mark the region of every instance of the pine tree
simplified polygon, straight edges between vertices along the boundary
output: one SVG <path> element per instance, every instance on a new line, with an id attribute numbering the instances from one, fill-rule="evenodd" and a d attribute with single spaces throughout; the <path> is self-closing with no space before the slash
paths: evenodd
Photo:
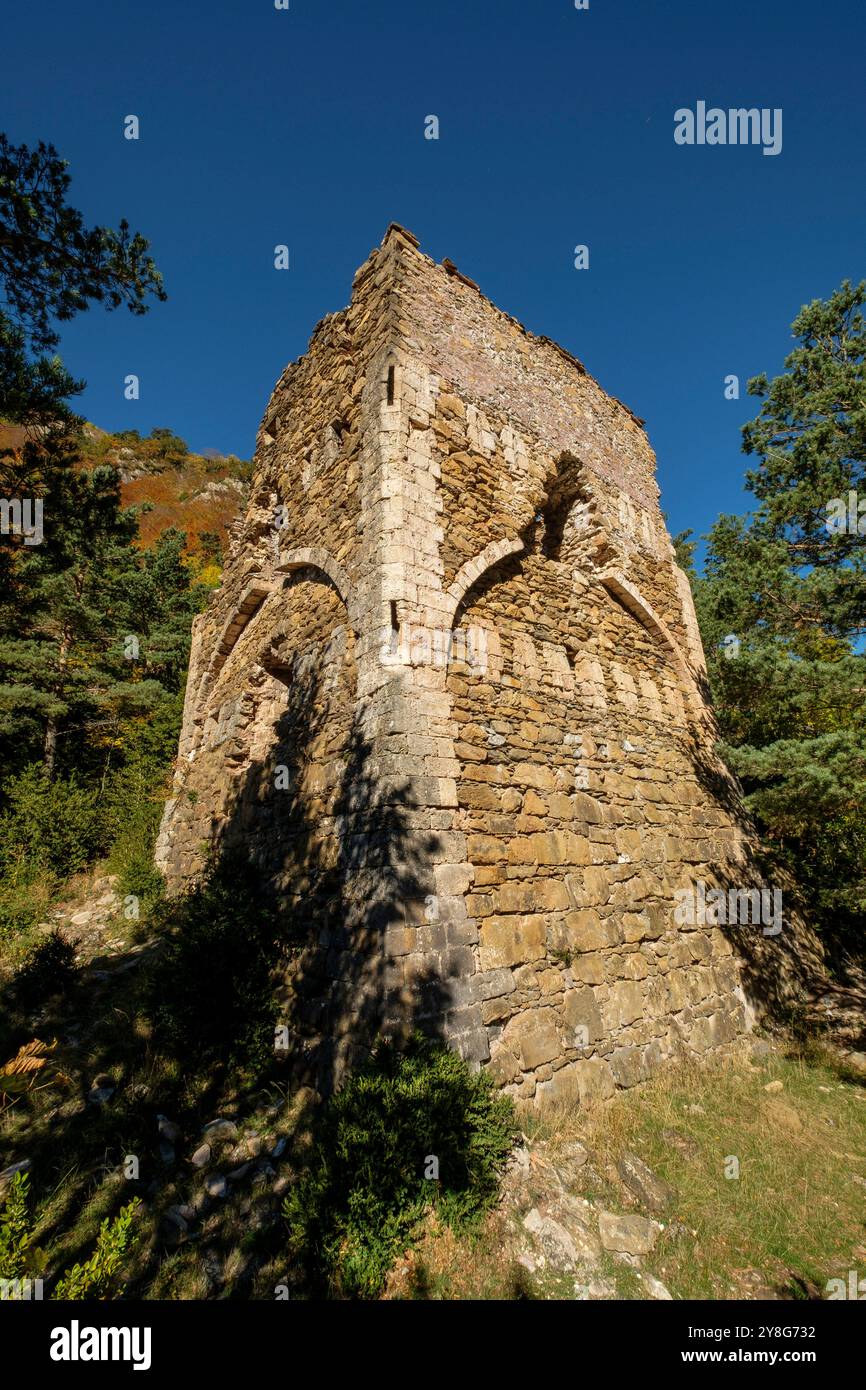
<path id="1" fill-rule="evenodd" d="M 768 840 L 793 868 L 827 933 L 846 933 L 862 926 L 866 911 L 866 380 L 866 331 L 862 314 L 866 285 L 845 283 L 829 299 L 804 306 L 791 326 L 797 345 L 785 361 L 785 372 L 770 381 L 764 374 L 749 382 L 749 393 L 763 401 L 758 416 L 743 428 L 743 451 L 759 461 L 745 479 L 758 504 L 748 517 L 722 516 L 711 531 L 704 577 L 693 581 L 726 758 L 742 780 L 748 803 Z"/>
<path id="2" fill-rule="evenodd" d="M 0 132 L 0 418 L 31 427 L 72 421 L 67 399 L 84 389 L 52 354 L 60 340 L 55 326 L 98 302 L 113 310 L 124 303 L 136 316 L 146 312 L 148 295 L 165 300 L 161 277 L 149 254 L 147 241 L 121 220 L 117 231 L 99 226 L 87 229 L 82 214 L 66 202 L 70 182 L 66 164 L 53 146 L 40 142 L 36 150 L 14 145 Z"/>
<path id="3" fill-rule="evenodd" d="M 182 556 L 186 537 L 179 531 L 166 531 L 151 550 L 139 551 L 136 513 L 122 507 L 119 476 L 113 467 L 77 470 L 58 445 L 53 445 L 52 466 L 43 468 L 44 538 L 38 547 L 17 546 L 11 586 L 0 608 L 0 739 L 7 769 L 23 759 L 41 756 L 50 779 L 59 768 L 83 770 L 119 737 L 123 723 L 148 716 L 159 703 L 179 692 L 185 671 L 191 618 L 203 602 L 203 586 L 193 585 Z M 66 749 L 58 749 L 60 739 L 70 740 Z"/>

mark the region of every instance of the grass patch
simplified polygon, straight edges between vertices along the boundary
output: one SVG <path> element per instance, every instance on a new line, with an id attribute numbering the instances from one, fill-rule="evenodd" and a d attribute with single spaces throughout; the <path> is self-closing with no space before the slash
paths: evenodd
<path id="1" fill-rule="evenodd" d="M 542 1119 L 539 1126 L 554 1143 L 576 1137 L 591 1148 L 602 1180 L 589 1199 L 624 1210 L 623 1193 L 608 1175 L 626 1150 L 635 1152 L 680 1194 L 648 1266 L 676 1298 L 727 1299 L 772 1293 L 787 1298 L 823 1296 L 827 1280 L 863 1257 L 863 1187 L 855 1178 L 866 1176 L 866 1090 L 817 1048 L 808 1053 L 773 1058 L 765 1068 L 729 1063 L 671 1071 L 644 1087 L 618 1096 L 611 1105 L 583 1117 L 576 1111 Z M 767 1093 L 766 1086 L 781 1081 L 782 1089 Z"/>
<path id="2" fill-rule="evenodd" d="M 647 1085 L 617 1095 L 610 1103 L 588 1109 L 565 1105 L 543 1112 L 523 1111 L 519 1123 L 532 1142 L 544 1141 L 546 1158 L 556 1163 L 558 1152 L 577 1139 L 590 1153 L 574 1191 L 597 1209 L 647 1214 L 617 1176 L 617 1164 L 626 1152 L 634 1153 L 677 1190 L 676 1202 L 659 1218 L 665 1229 L 641 1268 L 663 1282 L 674 1299 L 716 1300 L 778 1298 L 791 1300 L 826 1297 L 826 1282 L 866 1263 L 863 1217 L 866 1170 L 866 1090 L 864 1083 L 816 1043 L 805 1050 L 771 1056 L 762 1068 L 740 1061 L 669 1070 Z M 428 1219 L 416 1247 L 395 1265 L 388 1282 L 388 1297 L 405 1299 L 568 1300 L 582 1297 L 576 1280 L 550 1267 L 530 1273 L 517 1261 L 507 1213 L 493 1209 L 469 1236 Z M 605 1252 L 590 1278 L 607 1293 L 594 1295 L 626 1300 L 648 1297 L 639 1272 Z M 779 1081 L 782 1089 L 764 1089 Z"/>

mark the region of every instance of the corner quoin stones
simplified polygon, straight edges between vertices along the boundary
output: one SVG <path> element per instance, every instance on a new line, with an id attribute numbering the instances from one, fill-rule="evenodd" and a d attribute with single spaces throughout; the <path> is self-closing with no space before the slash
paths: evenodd
<path id="1" fill-rule="evenodd" d="M 306 355 L 282 372 L 259 430 L 249 505 L 233 532 L 222 584 L 195 623 L 175 781 L 160 830 L 156 859 L 174 893 L 196 877 L 208 851 L 243 846 L 301 938 L 287 994 L 294 1065 L 316 1085 L 332 1087 L 378 1035 L 419 1028 L 442 1036 L 518 1098 L 603 1097 L 647 1078 L 670 1057 L 703 1055 L 749 1031 L 753 1017 L 746 957 L 726 930 L 675 923 L 675 891 L 699 880 L 722 886 L 758 883 L 736 786 L 714 753 L 715 727 L 706 701 L 704 659 L 688 582 L 677 564 L 659 507 L 654 455 L 638 418 L 602 390 L 574 357 L 497 309 L 452 263 L 430 261 L 409 231 L 393 224 L 355 276 L 350 306 L 318 324 Z M 782 967 L 753 925 L 747 955 L 764 973 Z"/>

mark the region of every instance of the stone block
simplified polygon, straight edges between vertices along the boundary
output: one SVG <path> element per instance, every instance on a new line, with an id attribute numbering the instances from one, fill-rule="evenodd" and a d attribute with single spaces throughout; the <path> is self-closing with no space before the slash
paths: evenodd
<path id="1" fill-rule="evenodd" d="M 526 1009 L 510 1020 L 503 1033 L 503 1042 L 516 1052 L 522 1071 L 533 1071 L 543 1064 L 559 1056 L 561 1052 L 561 1042 L 554 1012 L 551 1008 Z"/>
<path id="2" fill-rule="evenodd" d="M 576 1061 L 572 1065 L 577 1081 L 581 1104 L 591 1104 L 608 1099 L 614 1094 L 615 1086 L 612 1072 L 607 1062 L 603 1059 L 593 1059 Z"/>
<path id="3" fill-rule="evenodd" d="M 632 1023 L 643 1016 L 643 986 L 639 981 L 621 980 L 611 986 L 607 1001 L 604 1006 L 604 1018 L 607 1032 L 611 1033 Z"/>
<path id="4" fill-rule="evenodd" d="M 588 985 L 581 988 L 566 990 L 563 1003 L 563 1016 L 568 1032 L 572 1035 L 569 1045 L 582 1047 L 594 1044 L 602 1035 L 602 1023 L 594 991 Z"/>
<path id="5" fill-rule="evenodd" d="M 518 965 L 541 959 L 545 953 L 545 924 L 543 918 L 527 916 L 495 916 L 484 920 L 479 928 L 480 966 L 484 971 L 506 966 Z"/>

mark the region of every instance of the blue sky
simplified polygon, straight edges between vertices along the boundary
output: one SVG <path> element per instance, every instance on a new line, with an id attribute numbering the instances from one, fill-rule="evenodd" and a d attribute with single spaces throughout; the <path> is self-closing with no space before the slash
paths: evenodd
<path id="1" fill-rule="evenodd" d="M 428 255 L 450 258 L 501 307 L 577 355 L 604 387 L 644 417 L 658 457 L 662 502 L 674 529 L 706 530 L 720 512 L 745 509 L 739 427 L 758 407 L 743 389 L 750 374 L 780 371 L 798 306 L 864 274 L 866 106 L 862 95 L 866 5 L 854 0 L 592 0 L 586 12 L 569 0 L 293 0 L 287 13 L 268 0 L 223 0 L 179 5 L 176 0 L 43 0 L 6 10 L 0 124 L 14 142 L 52 141 L 71 165 L 71 200 L 90 221 L 114 225 L 124 216 L 150 239 L 170 297 L 143 319 L 92 310 L 64 329 L 61 351 L 70 370 L 89 382 L 79 408 L 105 429 L 173 427 L 195 448 L 212 447 L 249 457 L 267 396 L 286 362 L 303 353 L 317 319 L 347 303 L 353 273 L 393 219 L 413 229 Z M 758 147 L 682 147 L 673 142 L 674 112 L 703 98 L 710 106 L 783 108 L 783 152 L 767 158 Z M 132 371 L 141 378 L 141 400 L 124 401 L 123 377 Z M 724 377 L 733 372 L 743 385 L 740 401 L 724 400 Z M 290 247 L 290 271 L 272 269 L 276 243 Z M 140 140 L 123 139 L 123 118 L 140 116 Z M 573 247 L 589 245 L 590 269 L 575 271 Z M 424 121 L 439 116 L 440 140 L 424 140 Z"/>

